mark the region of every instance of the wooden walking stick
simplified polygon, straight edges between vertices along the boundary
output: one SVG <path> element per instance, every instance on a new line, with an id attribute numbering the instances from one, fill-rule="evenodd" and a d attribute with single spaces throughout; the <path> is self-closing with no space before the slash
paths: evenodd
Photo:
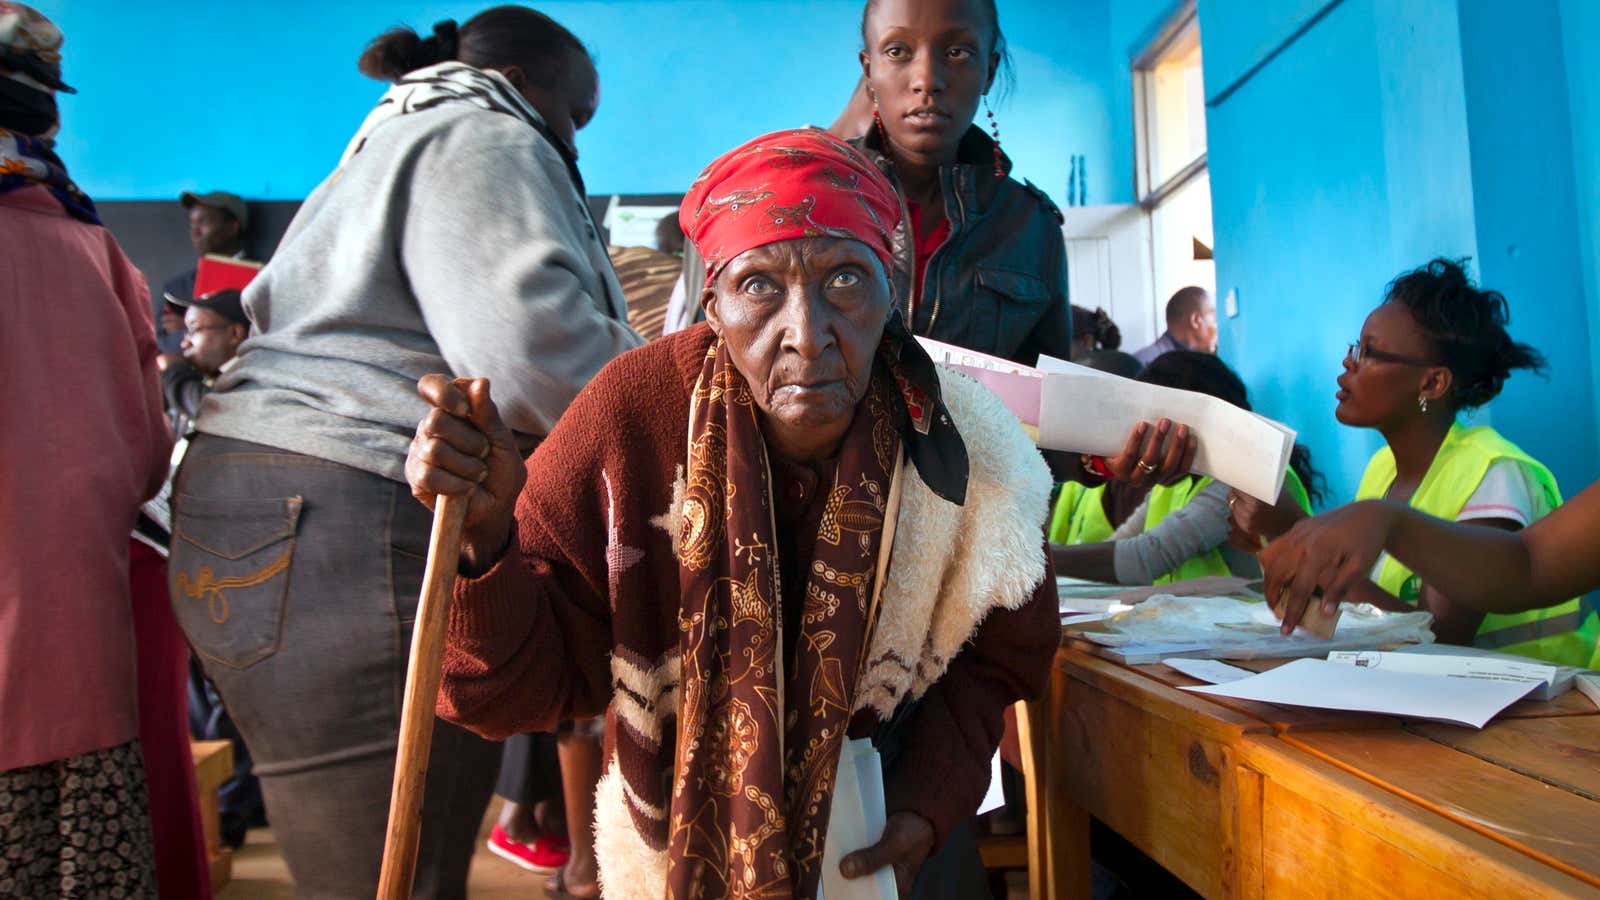
<path id="1" fill-rule="evenodd" d="M 417 858 L 421 809 L 441 672 L 442 652 L 459 558 L 461 535 L 469 498 L 441 495 L 437 497 L 422 589 L 413 632 L 405 689 L 393 787 L 378 892 L 378 900 L 403 900 L 410 897 Z"/>

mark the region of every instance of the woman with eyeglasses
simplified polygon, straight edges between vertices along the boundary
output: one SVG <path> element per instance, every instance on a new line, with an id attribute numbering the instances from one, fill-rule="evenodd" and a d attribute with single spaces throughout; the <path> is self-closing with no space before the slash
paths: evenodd
<path id="1" fill-rule="evenodd" d="M 1497 395 L 1512 371 L 1541 371 L 1546 364 L 1540 352 L 1509 337 L 1507 303 L 1500 293 L 1475 286 L 1459 262 L 1437 259 L 1392 281 L 1385 301 L 1367 317 L 1358 343 L 1350 346 L 1338 384 L 1336 417 L 1345 425 L 1378 429 L 1388 444 L 1373 456 L 1357 491 L 1357 501 L 1378 500 L 1445 520 L 1508 531 L 1519 531 L 1554 510 L 1562 501 L 1555 478 L 1546 467 L 1488 426 L 1465 427 L 1457 422 L 1458 413 L 1485 405 Z M 1595 629 L 1585 618 L 1576 598 L 1541 608 L 1519 608 L 1446 593 L 1396 557 L 1383 553 L 1369 571 L 1367 580 L 1340 593 L 1345 599 L 1403 611 L 1417 606 L 1434 613 L 1434 631 L 1440 642 L 1476 645 L 1569 665 L 1587 666 L 1595 648 Z M 1293 524 L 1277 510 L 1265 510 L 1240 496 L 1235 503 L 1235 525 L 1252 536 L 1276 537 Z M 1286 599 L 1286 578 L 1269 579 L 1268 601 L 1278 604 Z M 1302 596 L 1284 626 L 1292 629 L 1305 603 Z"/>

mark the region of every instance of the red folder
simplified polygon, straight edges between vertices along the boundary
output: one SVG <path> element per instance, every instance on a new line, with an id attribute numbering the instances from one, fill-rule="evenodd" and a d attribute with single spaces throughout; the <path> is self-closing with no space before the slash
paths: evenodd
<path id="1" fill-rule="evenodd" d="M 253 279 L 263 264 L 259 262 L 212 254 L 207 254 L 198 262 L 193 297 L 203 298 L 222 290 L 230 289 L 241 290 Z"/>

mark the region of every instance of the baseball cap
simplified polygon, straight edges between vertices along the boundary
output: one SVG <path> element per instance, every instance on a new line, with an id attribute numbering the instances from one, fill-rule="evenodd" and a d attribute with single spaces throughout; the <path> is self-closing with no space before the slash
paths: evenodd
<path id="1" fill-rule="evenodd" d="M 190 306 L 210 310 L 217 313 L 232 322 L 247 326 L 251 324 L 243 308 L 241 291 L 233 289 L 223 289 L 205 296 L 193 298 L 189 303 Z"/>
<path id="2" fill-rule="evenodd" d="M 185 191 L 180 196 L 180 203 L 186 210 L 197 204 L 225 211 L 238 221 L 242 229 L 248 226 L 248 214 L 246 205 L 243 199 L 237 195 L 221 191 L 214 191 L 203 193 Z"/>

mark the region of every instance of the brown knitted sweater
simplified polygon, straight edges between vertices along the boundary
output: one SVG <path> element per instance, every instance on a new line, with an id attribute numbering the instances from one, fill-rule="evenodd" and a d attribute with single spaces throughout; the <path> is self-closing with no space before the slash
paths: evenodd
<path id="1" fill-rule="evenodd" d="M 586 387 L 527 464 L 528 481 L 516 507 L 517 538 L 503 558 L 480 578 L 458 580 L 445 653 L 439 715 L 491 738 L 555 728 L 561 720 L 599 716 L 617 694 L 608 729 L 608 760 L 616 761 L 615 743 L 628 740 L 669 747 L 677 676 L 660 674 L 678 648 L 679 568 L 673 551 L 675 483 L 684 464 L 690 396 L 713 335 L 704 323 L 630 352 L 613 361 Z M 939 842 L 976 807 L 988 783 L 990 759 L 999 743 L 1005 706 L 1041 692 L 1059 636 L 1054 578 L 1048 570 L 1032 598 L 1018 609 L 996 609 L 985 617 L 939 679 L 927 689 L 906 729 L 906 753 L 886 780 L 888 812 L 916 811 L 933 823 Z M 857 715 L 855 732 L 878 717 L 870 708 Z M 983 452 L 982 435 L 965 435 L 971 453 Z M 647 784 L 655 775 L 625 772 L 635 784 Z M 794 543 L 810 547 L 815 536 L 804 536 Z"/>

